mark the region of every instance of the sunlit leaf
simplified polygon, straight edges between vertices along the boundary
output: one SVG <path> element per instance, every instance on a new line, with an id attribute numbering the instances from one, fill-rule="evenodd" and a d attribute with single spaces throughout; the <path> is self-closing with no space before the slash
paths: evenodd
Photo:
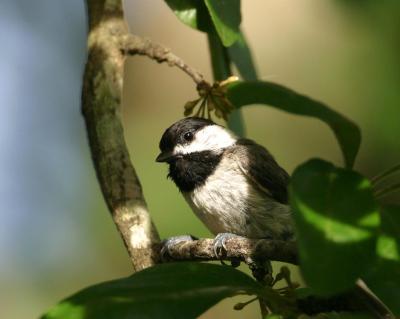
<path id="1" fill-rule="evenodd" d="M 205 3 L 209 11 L 211 18 L 219 36 L 222 42 L 225 47 L 229 47 L 238 40 L 240 36 L 240 32 L 239 28 L 241 21 L 240 0 L 204 0 Z"/>
<path id="2" fill-rule="evenodd" d="M 46 319 L 71 319 L 156 318 L 195 318 L 222 299 L 228 297 L 243 294 L 257 294 L 262 293 L 262 286 L 245 274 L 232 268 L 213 264 L 195 263 L 176 263 L 159 265 L 139 272 L 130 277 L 111 281 L 92 286 L 81 291 L 62 301 L 41 318 Z"/>
<path id="3" fill-rule="evenodd" d="M 164 0 L 167 4 L 181 22 L 182 22 L 190 27 L 210 34 L 216 32 L 221 40 L 223 45 L 227 47 L 230 46 L 240 38 L 240 32 L 239 27 L 241 22 L 240 5 L 240 0 Z"/>
<path id="4" fill-rule="evenodd" d="M 257 82 L 237 82 L 230 85 L 228 89 L 228 96 L 231 102 L 238 108 L 246 105 L 257 104 L 265 104 L 293 114 L 308 116 L 314 117 L 328 124 L 333 131 L 340 145 L 345 161 L 347 167 L 352 167 L 360 145 L 361 139 L 360 129 L 351 121 L 322 103 L 277 84 L 261 81 Z"/>
<path id="5" fill-rule="evenodd" d="M 180 21 L 192 28 L 207 32 L 211 32 L 211 20 L 208 11 L 207 7 L 205 5 L 203 0 L 164 0 Z"/>
<path id="6" fill-rule="evenodd" d="M 377 248 L 378 260 L 371 272 L 364 277 L 367 284 L 378 297 L 398 316 L 400 316 L 400 206 L 389 206 L 380 209 L 381 217 L 381 233 L 378 239 Z"/>
<path id="7" fill-rule="evenodd" d="M 352 287 L 355 281 L 369 269 L 375 262 L 375 248 L 379 221 L 379 214 L 374 199 L 370 182 L 356 172 L 336 167 L 325 161 L 315 159 L 309 161 L 297 168 L 293 174 L 290 186 L 290 202 L 293 210 L 298 239 L 301 268 L 305 281 L 318 293 L 327 295 L 337 293 Z"/>

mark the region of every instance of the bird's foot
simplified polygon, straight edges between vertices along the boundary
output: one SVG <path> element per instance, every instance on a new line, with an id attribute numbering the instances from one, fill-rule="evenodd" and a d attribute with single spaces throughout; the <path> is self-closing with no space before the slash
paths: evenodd
<path id="1" fill-rule="evenodd" d="M 233 238 L 241 237 L 241 236 L 230 233 L 220 233 L 214 238 L 213 245 L 213 250 L 216 257 L 222 260 L 226 255 L 227 250 L 226 245 L 226 240 Z"/>
<path id="2" fill-rule="evenodd" d="M 174 236 L 166 239 L 162 241 L 162 245 L 160 253 L 161 260 L 162 262 L 166 262 L 171 260 L 171 256 L 170 251 L 171 253 L 171 248 L 181 242 L 193 241 L 198 239 L 197 237 L 190 235 L 182 235 L 180 236 Z"/>

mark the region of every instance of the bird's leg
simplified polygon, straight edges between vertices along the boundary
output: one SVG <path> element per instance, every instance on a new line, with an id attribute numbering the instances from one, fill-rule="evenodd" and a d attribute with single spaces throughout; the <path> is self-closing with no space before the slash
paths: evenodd
<path id="1" fill-rule="evenodd" d="M 235 234 L 229 233 L 220 233 L 214 238 L 213 245 L 213 250 L 216 257 L 221 259 L 225 257 L 226 255 L 227 249 L 225 244 L 227 239 L 242 237 L 240 236 Z"/>
<path id="2" fill-rule="evenodd" d="M 164 262 L 171 260 L 170 255 L 170 248 L 174 246 L 181 242 L 184 242 L 198 240 L 198 238 L 194 236 L 190 235 L 181 235 L 179 236 L 174 236 L 169 238 L 162 241 L 162 247 L 160 252 L 161 260 Z"/>
<path id="3" fill-rule="evenodd" d="M 230 233 L 220 233 L 214 238 L 213 245 L 213 250 L 216 257 L 220 259 L 221 264 L 226 265 L 223 259 L 226 255 L 227 249 L 225 245 L 226 240 L 233 238 L 241 237 L 241 236 Z M 241 265 L 240 264 L 240 260 L 238 259 L 232 259 L 231 262 L 231 266 L 235 268 L 236 268 Z"/>

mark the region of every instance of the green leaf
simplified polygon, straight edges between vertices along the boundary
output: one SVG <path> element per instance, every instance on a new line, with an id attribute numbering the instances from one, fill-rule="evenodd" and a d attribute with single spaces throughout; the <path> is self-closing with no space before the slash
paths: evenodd
<path id="1" fill-rule="evenodd" d="M 312 289 L 308 287 L 300 287 L 295 290 L 295 294 L 298 300 L 299 299 L 304 299 L 311 296 L 315 295 L 315 291 Z"/>
<path id="2" fill-rule="evenodd" d="M 220 81 L 224 80 L 231 75 L 230 62 L 225 46 L 229 45 L 241 38 L 239 27 L 241 18 L 240 13 L 240 0 L 219 0 L 215 1 L 211 0 L 207 2 L 207 7 L 203 0 L 164 0 L 168 5 L 178 18 L 182 22 L 191 27 L 208 33 L 208 36 L 213 74 L 215 80 Z M 230 115 L 227 126 L 240 136 L 244 136 L 245 132 L 243 118 L 239 111 L 235 111 Z M 240 50 L 240 45 L 234 50 Z M 247 62 L 240 62 L 246 66 Z"/>
<path id="3" fill-rule="evenodd" d="M 159 265 L 139 272 L 130 277 L 111 281 L 92 286 L 81 291 L 62 301 L 41 318 L 48 319 L 76 319 L 151 318 L 195 318 L 222 299 L 228 297 L 241 294 L 263 294 L 262 286 L 245 274 L 232 268 L 213 264 L 197 263 L 172 263 Z"/>
<path id="4" fill-rule="evenodd" d="M 213 77 L 215 81 L 222 81 L 226 79 L 232 75 L 230 64 L 229 55 L 228 57 L 226 48 L 222 45 L 221 41 L 215 31 L 208 33 L 208 41 L 211 61 L 212 67 Z"/>
<path id="5" fill-rule="evenodd" d="M 224 46 L 229 47 L 240 38 L 240 32 L 239 27 L 241 22 L 240 5 L 240 0 L 164 0 L 180 21 L 192 28 L 209 33 L 216 31 Z"/>
<path id="6" fill-rule="evenodd" d="M 213 29 L 212 24 L 208 10 L 205 5 L 203 0 L 164 0 L 180 21 L 192 28 L 205 32 L 209 32 Z"/>
<path id="7" fill-rule="evenodd" d="M 242 33 L 240 33 L 239 39 L 231 46 L 227 49 L 229 58 L 237 68 L 239 72 L 243 79 L 248 80 L 257 80 L 257 75 L 256 70 L 252 59 L 251 52 Z M 232 130 L 239 136 L 245 136 L 244 124 L 242 114 L 241 116 L 239 108 L 230 115 L 228 123 L 228 127 Z"/>
<path id="8" fill-rule="evenodd" d="M 375 249 L 379 219 L 379 215 L 373 195 L 372 188 L 368 180 L 354 171 L 338 168 L 323 160 L 313 159 L 298 167 L 293 174 L 290 186 L 290 203 L 293 210 L 298 239 L 300 261 L 302 273 L 307 284 L 318 293 L 322 295 L 331 295 L 353 287 L 355 281 L 363 275 L 375 262 Z"/>
<path id="9" fill-rule="evenodd" d="M 230 60 L 228 55 L 227 50 L 222 44 L 220 39 L 214 30 L 208 33 L 208 39 L 214 80 L 221 81 L 226 79 L 232 75 L 230 64 Z M 228 120 L 228 126 L 236 135 L 241 136 L 245 136 L 245 128 L 242 116 L 240 110 L 236 110 L 230 114 Z"/>
<path id="10" fill-rule="evenodd" d="M 378 260 L 377 261 L 370 273 L 365 276 L 364 279 L 371 290 L 393 311 L 395 315 L 400 316 L 400 206 L 388 206 L 380 209 L 381 217 L 381 233 L 378 238 L 377 247 Z"/>
<path id="11" fill-rule="evenodd" d="M 243 79 L 247 81 L 253 81 L 257 80 L 257 74 L 256 69 L 254 65 L 251 53 L 245 38 L 242 32 L 240 32 L 238 40 L 231 46 L 227 48 L 230 59 L 235 65 Z"/>
<path id="12" fill-rule="evenodd" d="M 347 167 L 352 167 L 360 145 L 361 139 L 360 129 L 354 123 L 322 103 L 300 94 L 280 85 L 268 82 L 259 81 L 257 82 L 239 82 L 231 84 L 228 89 L 228 98 L 238 108 L 246 105 L 255 104 L 266 104 L 287 112 L 294 114 L 314 117 L 321 120 L 330 126 L 336 137 L 342 150 L 345 162 Z"/>
<path id="13" fill-rule="evenodd" d="M 241 21 L 240 0 L 204 0 L 214 25 L 220 38 L 222 42 L 225 47 L 229 47 L 238 40 L 240 36 L 240 32 L 239 28 Z"/>

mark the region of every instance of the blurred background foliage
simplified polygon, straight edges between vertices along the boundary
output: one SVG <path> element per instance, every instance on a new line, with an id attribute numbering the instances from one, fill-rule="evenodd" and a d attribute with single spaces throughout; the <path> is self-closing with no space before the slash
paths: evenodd
<path id="1" fill-rule="evenodd" d="M 131 272 L 129 260 L 102 199 L 90 160 L 80 108 L 81 77 L 85 60 L 86 32 L 84 0 L 57 1 L 47 0 L 1 0 L 0 5 L 0 109 L 0 318 L 34 318 L 62 298 L 90 284 L 127 275 Z M 355 168 L 370 177 L 400 161 L 400 2 L 396 0 L 300 0 L 242 0 L 243 27 L 252 48 L 261 79 L 274 81 L 325 102 L 359 124 L 363 134 L 363 142 Z M 128 60 L 125 73 L 124 114 L 127 141 L 153 217 L 162 237 L 188 233 L 200 236 L 211 236 L 191 212 L 173 184 L 166 179 L 167 167 L 155 163 L 159 139 L 165 128 L 183 116 L 183 103 L 196 97 L 196 91 L 191 80 L 180 71 L 137 57 Z M 289 172 L 310 157 L 321 157 L 342 165 L 341 154 L 333 135 L 323 123 L 307 118 L 293 116 L 266 107 L 252 106 L 243 110 L 248 136 L 267 147 Z M 127 18 L 132 32 L 164 44 L 211 80 L 206 36 L 181 24 L 162 0 L 125 0 Z M 232 308 L 234 301 L 226 300 L 204 314 L 203 318 L 220 317 L 226 307 Z M 243 310 L 248 318 L 258 318 L 258 307 L 254 305 Z M 394 195 L 386 201 L 400 203 L 399 195 Z M 237 318 L 244 317 L 244 312 L 235 312 Z"/>

